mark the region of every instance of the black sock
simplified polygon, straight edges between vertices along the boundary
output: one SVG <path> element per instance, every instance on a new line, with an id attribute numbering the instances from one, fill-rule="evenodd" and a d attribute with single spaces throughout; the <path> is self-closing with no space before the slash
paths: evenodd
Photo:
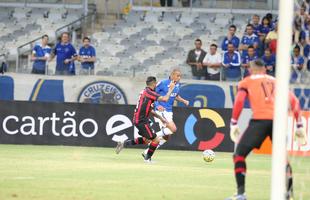
<path id="1" fill-rule="evenodd" d="M 145 139 L 142 137 L 138 137 L 138 138 L 130 140 L 125 141 L 125 145 L 128 145 L 126 146 L 130 145 L 145 144 Z"/>
<path id="2" fill-rule="evenodd" d="M 293 193 L 293 178 L 291 165 L 288 163 L 287 162 L 286 171 L 286 183 L 287 193 L 291 195 L 292 197 Z"/>
<path id="3" fill-rule="evenodd" d="M 158 143 L 151 142 L 149 146 L 147 154 L 147 158 L 151 158 L 155 151 L 158 145 Z"/>
<path id="4" fill-rule="evenodd" d="M 245 192 L 245 185 L 246 167 L 245 158 L 244 156 L 234 155 L 234 159 L 235 171 L 235 176 L 237 184 L 238 195 L 240 194 L 244 194 Z"/>

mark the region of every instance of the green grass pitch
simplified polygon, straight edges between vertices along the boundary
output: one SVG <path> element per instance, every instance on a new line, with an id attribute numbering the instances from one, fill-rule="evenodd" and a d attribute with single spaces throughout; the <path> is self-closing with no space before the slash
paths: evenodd
<path id="1" fill-rule="evenodd" d="M 141 149 L 126 149 L 117 156 L 112 148 L 102 148 L 80 147 L 13 145 L 0 145 L 0 200 L 20 199 L 25 200 L 140 200 L 164 200 L 222 200 L 235 192 L 235 186 L 231 153 L 216 153 L 216 158 L 211 164 L 203 161 L 201 152 L 157 150 L 154 159 L 157 163 L 151 164 L 144 163 L 141 156 Z M 251 154 L 248 160 L 247 194 L 250 200 L 269 200 L 270 186 L 270 171 L 271 163 L 270 156 L 257 155 Z M 310 164 L 310 159 L 305 157 L 294 157 L 293 162 L 296 199 L 310 200 L 310 176 L 309 172 Z"/>

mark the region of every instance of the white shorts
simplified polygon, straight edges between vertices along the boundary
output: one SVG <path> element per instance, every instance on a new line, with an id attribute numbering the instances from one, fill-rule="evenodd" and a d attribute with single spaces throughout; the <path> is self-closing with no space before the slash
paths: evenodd
<path id="1" fill-rule="evenodd" d="M 159 115 L 163 117 L 163 118 L 167 120 L 167 122 L 173 122 L 173 112 L 161 111 L 156 110 L 155 112 Z M 158 122 L 160 126 L 161 127 L 165 127 L 165 126 L 160 119 L 156 118 L 155 117 L 155 122 Z"/>

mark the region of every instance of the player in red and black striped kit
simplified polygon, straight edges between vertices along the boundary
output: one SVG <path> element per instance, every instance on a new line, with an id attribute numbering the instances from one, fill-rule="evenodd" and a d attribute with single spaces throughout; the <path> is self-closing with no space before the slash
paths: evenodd
<path id="1" fill-rule="evenodd" d="M 160 139 L 150 125 L 150 113 L 155 117 L 160 119 L 164 123 L 166 123 L 166 120 L 155 112 L 153 110 L 153 105 L 154 101 L 168 101 L 171 94 L 175 86 L 175 82 L 171 82 L 168 92 L 165 96 L 161 96 L 154 91 L 156 87 L 157 83 L 156 78 L 152 76 L 147 78 L 146 83 L 147 86 L 140 94 L 138 103 L 135 109 L 134 115 L 133 122 L 139 132 L 138 133 L 142 136 L 135 139 L 127 140 L 124 142 L 118 142 L 116 149 L 117 154 L 126 146 L 130 145 L 145 144 L 149 144 L 148 153 L 144 156 L 145 162 L 150 162 L 151 158 L 159 143 Z"/>

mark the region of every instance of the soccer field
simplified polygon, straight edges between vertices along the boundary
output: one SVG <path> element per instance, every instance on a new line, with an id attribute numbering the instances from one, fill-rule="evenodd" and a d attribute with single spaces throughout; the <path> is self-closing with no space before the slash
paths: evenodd
<path id="1" fill-rule="evenodd" d="M 109 148 L 72 147 L 54 146 L 0 145 L 0 200 L 12 199 L 69 200 L 109 200 L 113 199 L 126 200 L 136 200 L 145 199 L 149 200 L 170 199 L 187 200 L 191 199 L 200 200 L 221 200 L 235 192 L 235 186 L 231 153 L 216 153 L 215 162 L 207 163 L 202 160 L 202 152 L 158 150 L 154 158 L 155 163 L 151 164 L 144 163 L 141 156 L 141 149 L 126 149 L 119 155 L 115 154 L 114 149 Z M 270 184 L 270 156 L 252 155 L 248 159 L 247 196 L 252 200 L 269 200 Z M 310 179 L 309 170 L 310 158 L 294 158 L 293 163 L 296 188 L 295 186 L 296 199 L 310 199 L 310 192 L 309 187 Z"/>

